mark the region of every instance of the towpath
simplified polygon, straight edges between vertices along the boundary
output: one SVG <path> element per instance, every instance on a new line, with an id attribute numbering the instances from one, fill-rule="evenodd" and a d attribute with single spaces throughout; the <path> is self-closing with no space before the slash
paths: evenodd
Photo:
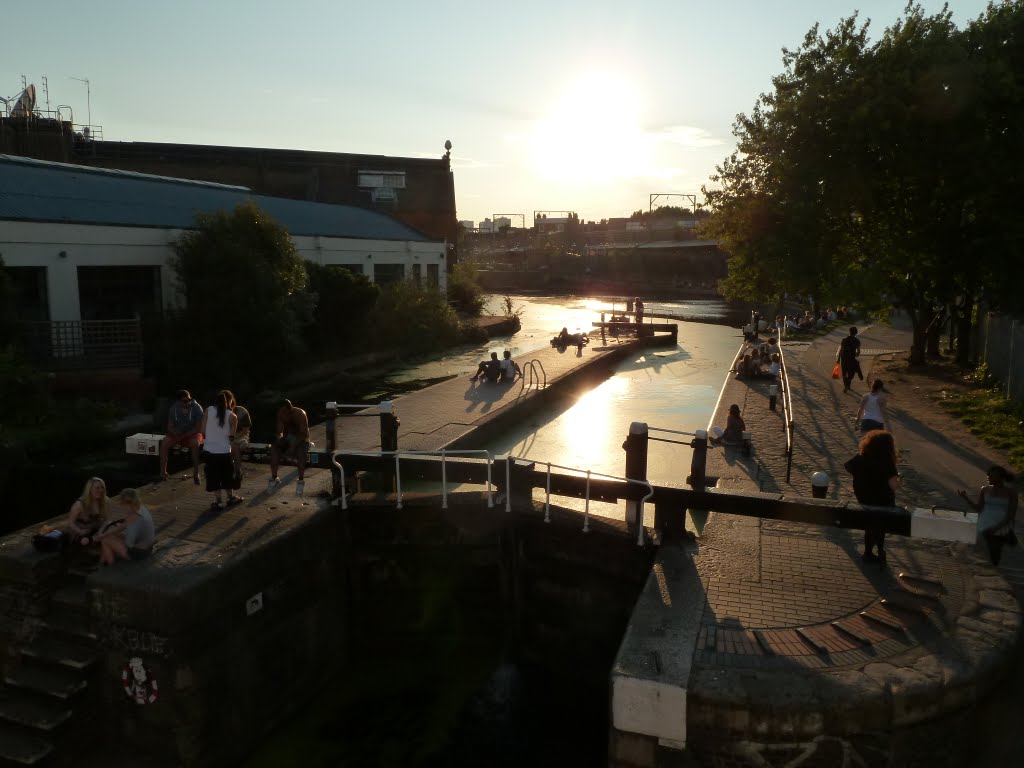
<path id="1" fill-rule="evenodd" d="M 976 737 L 952 739 L 950 713 L 973 703 L 973 694 L 991 691 L 999 674 L 1021 681 L 1021 664 L 1013 661 L 1021 625 L 1019 597 L 1024 587 L 1024 553 L 1009 549 L 997 571 L 972 547 L 889 536 L 887 565 L 861 562 L 862 532 L 712 513 L 703 531 L 695 561 L 706 594 L 688 694 L 703 706 L 687 716 L 696 745 L 703 734 L 713 733 L 751 738 L 739 712 L 767 719 L 762 733 L 783 732 L 795 722 L 841 714 L 844 729 L 853 734 L 903 729 L 930 720 L 932 747 L 947 751 L 949 763 L 980 765 L 1013 763 L 1012 745 L 998 733 L 1015 733 L 1012 722 L 1022 714 L 1019 697 L 996 691 L 994 702 L 976 709 L 976 719 L 956 723 Z M 976 493 L 990 464 L 1006 462 L 925 396 L 923 380 L 898 371 L 910 344 L 910 330 L 872 325 L 860 331 L 865 379 L 846 394 L 830 374 L 843 329 L 808 342 L 782 344 L 792 390 L 795 436 L 791 476 L 787 483 L 782 402 L 770 410 L 767 381 L 728 380 L 712 423 L 724 425 L 729 404 L 738 404 L 755 443 L 752 457 L 733 447 L 710 450 L 708 474 L 719 477 L 719 489 L 811 496 L 811 474 L 822 470 L 830 475 L 829 498 L 853 500 L 851 482 L 842 465 L 856 452 L 859 435 L 854 418 L 869 376 L 881 376 L 891 391 L 890 414 L 904 480 L 896 502 L 911 507 L 965 509 L 955 490 L 965 487 Z M 790 764 L 767 739 L 762 743 L 745 745 L 771 764 Z M 814 762 L 837 744 L 808 739 L 799 759 Z M 852 737 L 841 749 L 866 761 L 879 746 Z M 892 741 L 885 750 L 895 765 L 912 758 L 910 742 Z M 697 748 L 705 759 L 722 758 L 713 744 Z"/>

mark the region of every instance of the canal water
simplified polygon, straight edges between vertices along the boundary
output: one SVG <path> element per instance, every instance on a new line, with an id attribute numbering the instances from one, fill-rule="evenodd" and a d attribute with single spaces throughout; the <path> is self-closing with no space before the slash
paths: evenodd
<path id="1" fill-rule="evenodd" d="M 255 755 L 249 767 L 277 765 L 283 759 L 338 765 L 508 766 L 537 765 L 569 766 L 605 764 L 608 708 L 607 673 L 588 682 L 562 680 L 550 670 L 537 668 L 507 657 L 498 638 L 494 648 L 465 649 L 441 689 L 427 685 L 412 686 L 412 692 L 398 693 L 377 676 L 387 672 L 375 669 L 363 688 L 350 677 L 327 690 L 349 689 L 348 703 L 328 697 L 313 703 Z M 728 371 L 741 342 L 738 319 L 730 316 L 725 303 L 706 301 L 648 304 L 648 312 L 694 319 L 680 322 L 679 345 L 642 351 L 621 363 L 611 377 L 576 400 L 537 414 L 484 447 L 496 455 L 511 454 L 575 469 L 621 476 L 625 468 L 621 445 L 632 421 L 644 421 L 652 428 L 672 431 L 651 433 L 687 443 L 690 436 L 673 434 L 707 427 Z M 521 309 L 522 330 L 512 336 L 492 339 L 487 345 L 458 349 L 440 358 L 414 362 L 390 376 L 395 382 L 471 372 L 489 351 L 510 349 L 517 360 L 526 360 L 563 327 L 590 331 L 592 321 L 613 307 L 608 300 L 514 296 L 514 306 Z M 653 481 L 683 483 L 692 457 L 688 446 L 654 441 L 649 451 L 648 474 Z M 456 718 L 438 733 L 436 711 L 451 707 L 451 690 L 466 689 Z M 625 510 L 619 505 L 591 504 L 590 513 L 621 519 Z M 557 503 L 581 509 L 584 502 L 558 498 Z M 692 521 L 699 530 L 704 520 Z"/>
<path id="2" fill-rule="evenodd" d="M 725 378 L 742 341 L 738 327 L 724 324 L 736 320 L 721 300 L 648 304 L 648 313 L 695 319 L 679 322 L 679 343 L 675 348 L 659 347 L 642 351 L 621 363 L 611 377 L 567 407 L 563 404 L 534 414 L 526 421 L 491 442 L 473 448 L 487 449 L 494 455 L 523 457 L 544 464 L 620 477 L 624 475 L 624 453 L 621 446 L 633 421 L 646 422 L 653 436 L 678 442 L 650 442 L 647 473 L 653 482 L 683 483 L 688 475 L 692 453 L 687 433 L 707 427 Z M 491 350 L 510 350 L 521 365 L 530 359 L 530 352 L 546 347 L 560 327 L 590 331 L 602 312 L 622 311 L 625 304 L 590 298 L 563 299 L 514 296 L 513 305 L 521 311 L 522 330 L 510 336 L 494 338 L 488 345 L 458 350 L 438 360 L 414 364 L 392 374 L 397 381 L 475 371 L 479 360 L 487 357 Z M 625 506 L 592 502 L 589 513 L 623 520 Z M 584 500 L 552 499 L 553 503 L 583 511 Z"/>

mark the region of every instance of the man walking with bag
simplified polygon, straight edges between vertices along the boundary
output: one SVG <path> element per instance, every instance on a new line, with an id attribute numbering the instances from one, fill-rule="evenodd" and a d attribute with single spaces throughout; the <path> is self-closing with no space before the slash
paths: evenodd
<path id="1" fill-rule="evenodd" d="M 844 392 L 848 392 L 855 374 L 863 381 L 863 377 L 858 358 L 860 354 L 861 345 L 856 327 L 850 327 L 848 336 L 843 339 L 837 353 L 837 361 L 840 365 L 844 387 Z"/>

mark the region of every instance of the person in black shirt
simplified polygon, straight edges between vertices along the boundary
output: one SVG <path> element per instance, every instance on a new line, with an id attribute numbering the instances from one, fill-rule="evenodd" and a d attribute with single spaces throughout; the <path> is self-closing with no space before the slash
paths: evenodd
<path id="1" fill-rule="evenodd" d="M 841 365 L 844 392 L 848 392 L 855 374 L 863 381 L 863 377 L 858 358 L 860 354 L 861 345 L 856 327 L 850 327 L 849 335 L 842 340 L 837 355 L 837 361 Z"/>
<path id="2" fill-rule="evenodd" d="M 884 430 L 873 430 L 865 435 L 860 442 L 858 453 L 844 464 L 845 468 L 853 477 L 853 488 L 856 499 L 861 505 L 890 507 L 895 505 L 895 491 L 901 484 L 897 467 L 897 458 L 892 434 Z M 881 528 L 865 527 L 863 560 L 867 562 L 878 561 L 884 564 L 886 558 L 884 548 L 885 532 Z M 872 550 L 877 546 L 877 556 Z"/>

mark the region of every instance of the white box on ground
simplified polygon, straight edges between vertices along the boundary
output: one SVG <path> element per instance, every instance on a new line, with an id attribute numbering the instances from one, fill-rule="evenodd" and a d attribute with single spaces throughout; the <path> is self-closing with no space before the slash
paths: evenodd
<path id="1" fill-rule="evenodd" d="M 163 434 L 143 433 L 138 433 L 125 438 L 125 451 L 129 454 L 159 455 L 159 446 L 160 442 L 164 436 Z"/>
<path id="2" fill-rule="evenodd" d="M 912 508 L 911 536 L 915 538 L 927 538 L 945 541 L 973 544 L 976 540 L 976 532 L 977 514 L 971 513 L 965 514 L 961 512 L 952 510 L 921 508 Z"/>
<path id="3" fill-rule="evenodd" d="M 250 597 L 246 602 L 246 613 L 248 617 L 262 610 L 263 605 L 263 598 L 262 591 Z"/>

